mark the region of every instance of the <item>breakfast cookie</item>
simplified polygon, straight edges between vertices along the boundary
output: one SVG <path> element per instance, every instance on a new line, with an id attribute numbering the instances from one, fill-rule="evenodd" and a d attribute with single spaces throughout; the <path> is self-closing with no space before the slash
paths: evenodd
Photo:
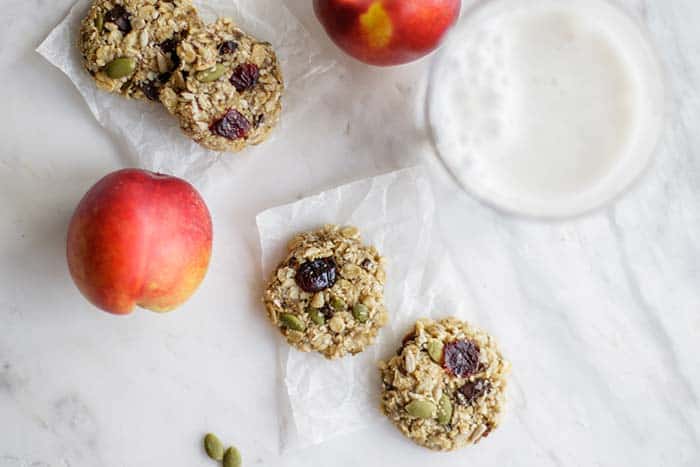
<path id="1" fill-rule="evenodd" d="M 361 244 L 360 234 L 356 228 L 327 225 L 318 230 L 297 235 L 288 243 L 288 253 L 285 260 L 278 267 L 264 294 L 264 302 L 270 319 L 280 330 L 290 344 L 303 352 L 316 351 L 331 359 L 360 353 L 373 342 L 380 328 L 388 322 L 388 316 L 383 303 L 383 288 L 385 280 L 384 261 L 375 248 Z"/>
<path id="2" fill-rule="evenodd" d="M 262 143 L 277 123 L 281 112 L 281 97 L 284 86 L 280 67 L 275 52 L 269 43 L 259 41 L 236 27 L 231 19 L 221 18 L 202 30 L 192 34 L 178 46 L 178 55 L 183 61 L 161 93 L 161 100 L 170 113 L 177 117 L 185 134 L 203 146 L 211 150 L 236 152 L 249 145 Z"/>
<path id="3" fill-rule="evenodd" d="M 498 426 L 505 399 L 506 376 L 511 366 L 503 357 L 491 336 L 455 318 L 448 318 L 438 321 L 423 319 L 417 321 L 414 330 L 405 337 L 398 354 L 386 362 L 380 362 L 380 371 L 383 384 L 381 407 L 383 412 L 399 429 L 402 433 L 418 444 L 434 450 L 450 451 L 478 442 Z"/>
<path id="4" fill-rule="evenodd" d="M 84 66 L 94 78 L 99 88 L 109 92 L 119 93 L 127 97 L 145 100 L 158 101 L 161 87 L 170 77 L 179 64 L 176 50 L 179 43 L 191 30 L 203 27 L 197 12 L 190 0 L 95 0 L 81 26 L 79 44 Z"/>

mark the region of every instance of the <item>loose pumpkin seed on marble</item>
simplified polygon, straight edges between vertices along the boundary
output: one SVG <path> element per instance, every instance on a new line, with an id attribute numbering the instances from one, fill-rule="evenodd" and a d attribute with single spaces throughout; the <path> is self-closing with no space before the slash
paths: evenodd
<path id="1" fill-rule="evenodd" d="M 290 329 L 301 332 L 306 329 L 304 322 L 298 317 L 292 314 L 288 313 L 283 313 L 279 315 L 279 319 L 283 326 Z"/>
<path id="2" fill-rule="evenodd" d="M 429 419 L 434 417 L 436 413 L 436 407 L 434 403 L 430 401 L 426 400 L 414 400 L 406 405 L 405 409 L 408 414 L 414 417 L 424 419 Z"/>
<path id="3" fill-rule="evenodd" d="M 231 446 L 226 451 L 223 458 L 223 467 L 241 467 L 242 463 L 242 459 L 239 451 L 235 447 Z"/>
<path id="4" fill-rule="evenodd" d="M 209 432 L 204 439 L 204 447 L 207 454 L 211 459 L 219 461 L 224 458 L 224 447 L 222 443 L 217 436 Z"/>

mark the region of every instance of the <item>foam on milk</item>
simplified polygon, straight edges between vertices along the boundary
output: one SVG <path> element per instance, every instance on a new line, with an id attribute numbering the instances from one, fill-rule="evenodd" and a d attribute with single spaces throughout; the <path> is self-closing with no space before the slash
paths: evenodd
<path id="1" fill-rule="evenodd" d="M 438 151 L 455 177 L 471 191 L 505 209 L 538 216 L 562 216 L 578 214 L 598 206 L 617 195 L 639 175 L 652 155 L 661 130 L 664 110 L 661 73 L 652 48 L 641 31 L 630 18 L 603 0 L 492 0 L 468 15 L 454 33 L 433 70 L 430 95 L 430 119 Z"/>

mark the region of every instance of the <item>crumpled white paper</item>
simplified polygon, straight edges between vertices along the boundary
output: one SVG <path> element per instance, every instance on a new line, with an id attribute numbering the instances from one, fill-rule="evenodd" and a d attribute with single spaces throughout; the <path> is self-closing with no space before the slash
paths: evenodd
<path id="1" fill-rule="evenodd" d="M 303 353 L 290 348 L 280 339 L 280 365 L 286 385 L 292 422 L 282 428 L 283 449 L 298 448 L 320 443 L 334 437 L 365 428 L 382 417 L 378 410 L 380 382 L 377 367 L 377 361 L 391 353 L 412 321 L 424 314 L 417 309 L 429 252 L 432 246 L 434 202 L 429 182 L 421 166 L 354 182 L 290 204 L 268 210 L 258 215 L 257 220 L 261 244 L 264 281 L 268 281 L 275 268 L 286 252 L 286 244 L 295 233 L 316 228 L 327 223 L 358 226 L 365 243 L 374 245 L 388 261 L 385 301 L 391 322 L 381 330 L 375 344 L 357 356 L 330 361 L 314 353 Z"/>
<path id="2" fill-rule="evenodd" d="M 191 141 L 181 133 L 177 121 L 160 105 L 125 99 L 99 90 L 90 75 L 83 69 L 77 45 L 80 23 L 89 6 L 89 0 L 78 0 L 68 15 L 50 34 L 37 50 L 43 56 L 67 75 L 79 90 L 98 122 L 126 143 L 130 152 L 136 157 L 135 164 L 141 167 L 186 178 L 199 187 L 207 183 L 207 168 L 218 163 L 231 163 L 235 155 L 211 152 Z M 280 0 L 194 0 L 205 21 L 212 21 L 218 16 L 230 16 L 244 29 L 262 40 L 267 40 L 273 44 L 280 60 L 286 85 L 281 126 L 293 114 L 309 111 L 309 100 L 304 97 L 322 74 L 333 66 L 334 62 L 320 57 L 320 49 L 300 23 Z M 272 139 L 283 130 L 279 128 L 270 135 Z M 264 146 L 246 149 L 252 151 Z"/>

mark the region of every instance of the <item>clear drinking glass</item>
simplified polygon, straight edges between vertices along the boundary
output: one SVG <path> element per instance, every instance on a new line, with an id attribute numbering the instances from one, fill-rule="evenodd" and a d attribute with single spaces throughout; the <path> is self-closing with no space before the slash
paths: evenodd
<path id="1" fill-rule="evenodd" d="M 434 58 L 427 98 L 429 124 L 435 148 L 446 168 L 465 190 L 489 204 L 509 212 L 544 218 L 561 218 L 579 215 L 600 207 L 621 195 L 640 175 L 649 164 L 658 143 L 665 116 L 664 89 L 661 67 L 648 33 L 623 9 L 605 0 L 489 0 L 478 3 L 466 12 L 446 43 Z"/>

